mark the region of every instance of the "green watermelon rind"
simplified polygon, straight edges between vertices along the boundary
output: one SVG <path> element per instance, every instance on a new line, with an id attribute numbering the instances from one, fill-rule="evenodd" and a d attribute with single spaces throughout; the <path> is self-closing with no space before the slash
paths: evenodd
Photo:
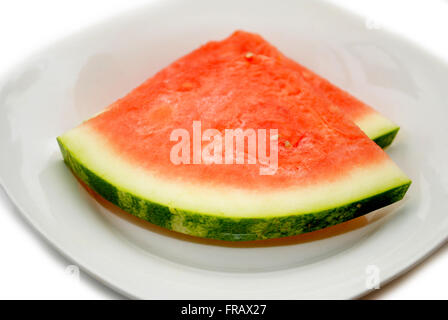
<path id="1" fill-rule="evenodd" d="M 227 241 L 247 241 L 286 237 L 314 231 L 353 219 L 402 199 L 410 185 L 410 180 L 381 193 L 337 207 L 332 209 L 309 213 L 275 217 L 248 218 L 226 217 L 211 215 L 183 210 L 175 209 L 144 199 L 129 192 L 121 190 L 89 169 L 80 162 L 75 155 L 71 153 L 59 137 L 58 142 L 65 162 L 75 175 L 102 197 L 125 211 L 156 225 L 175 231 L 194 236 Z"/>
<path id="2" fill-rule="evenodd" d="M 371 138 L 377 145 L 384 149 L 385 148 L 389 146 L 392 143 L 396 136 L 400 128 L 398 127 L 397 127 L 385 133 L 380 135 L 381 136 Z"/>

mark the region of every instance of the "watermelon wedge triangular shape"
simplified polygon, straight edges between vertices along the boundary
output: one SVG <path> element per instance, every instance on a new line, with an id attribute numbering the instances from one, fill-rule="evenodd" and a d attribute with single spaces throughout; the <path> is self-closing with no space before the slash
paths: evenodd
<path id="1" fill-rule="evenodd" d="M 402 199 L 410 184 L 410 180 L 381 149 L 352 122 L 349 117 L 310 84 L 300 72 L 294 72 L 288 60 L 263 54 L 229 49 L 224 42 L 210 42 L 173 63 L 97 115 L 59 137 L 58 141 L 65 161 L 79 179 L 104 198 L 131 214 L 160 226 L 194 236 L 233 241 L 267 239 L 294 235 L 316 230 L 349 220 Z M 239 149 L 238 138 L 242 136 L 243 148 Z"/>

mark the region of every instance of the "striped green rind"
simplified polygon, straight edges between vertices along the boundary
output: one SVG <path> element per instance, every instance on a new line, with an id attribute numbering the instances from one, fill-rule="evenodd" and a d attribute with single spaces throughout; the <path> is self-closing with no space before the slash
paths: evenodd
<path id="1" fill-rule="evenodd" d="M 399 127 L 397 127 L 392 130 L 377 137 L 372 138 L 373 141 L 382 148 L 385 148 L 391 144 L 395 138 L 399 130 Z"/>
<path id="2" fill-rule="evenodd" d="M 200 237 L 231 241 L 243 241 L 258 240 L 291 236 L 313 231 L 341 223 L 363 215 L 374 210 L 385 206 L 402 199 L 410 184 L 410 181 L 373 196 L 342 205 L 336 208 L 322 211 L 303 214 L 281 216 L 245 218 L 217 216 L 171 208 L 145 199 L 128 192 L 121 190 L 86 167 L 69 150 L 59 137 L 58 142 L 65 162 L 75 175 L 105 199 L 126 211 L 142 219 L 165 228 L 186 234 Z"/>

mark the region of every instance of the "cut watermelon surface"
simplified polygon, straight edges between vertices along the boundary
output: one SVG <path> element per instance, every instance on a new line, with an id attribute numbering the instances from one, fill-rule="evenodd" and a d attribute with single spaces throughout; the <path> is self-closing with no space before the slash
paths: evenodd
<path id="1" fill-rule="evenodd" d="M 290 236 L 316 230 L 349 220 L 402 199 L 410 184 L 410 180 L 376 144 L 371 140 L 333 103 L 304 78 L 301 72 L 293 71 L 289 60 L 259 53 L 251 47 L 251 51 L 240 51 L 228 45 L 228 39 L 221 42 L 211 42 L 178 60 L 108 107 L 100 114 L 57 138 L 65 161 L 77 177 L 104 198 L 131 214 L 160 226 L 189 235 L 231 241 L 254 240 Z M 221 154 L 226 158 L 230 153 L 235 157 L 231 163 L 206 163 L 189 147 L 183 163 L 173 162 L 171 155 L 176 142 L 172 138 L 172 133 L 180 129 L 191 138 L 190 147 L 198 146 L 197 123 L 202 133 L 212 130 L 214 138 L 209 139 L 199 136 L 200 156 L 219 135 L 225 136 L 227 130 L 240 128 L 258 134 L 256 142 L 265 141 L 268 154 L 272 155 L 272 146 L 278 146 L 277 163 L 274 171 L 269 174 L 260 174 L 267 164 L 264 158 L 250 159 L 248 149 L 243 150 L 243 163 L 236 163 L 236 149 L 226 149 Z M 268 132 L 266 137 L 260 136 L 260 129 Z M 248 148 L 251 134 L 247 135 Z"/>
<path id="2" fill-rule="evenodd" d="M 395 123 L 382 115 L 371 107 L 359 100 L 345 91 L 334 85 L 327 80 L 293 60 L 287 57 L 276 48 L 260 36 L 256 34 L 243 31 L 236 31 L 229 37 L 223 41 L 208 44 L 208 54 L 214 55 L 224 51 L 228 53 L 234 51 L 241 54 L 248 52 L 260 54 L 282 60 L 291 67 L 292 70 L 301 73 L 306 82 L 310 84 L 313 89 L 322 94 L 332 103 L 337 106 L 374 141 L 383 148 L 390 145 L 398 132 L 399 128 Z"/>

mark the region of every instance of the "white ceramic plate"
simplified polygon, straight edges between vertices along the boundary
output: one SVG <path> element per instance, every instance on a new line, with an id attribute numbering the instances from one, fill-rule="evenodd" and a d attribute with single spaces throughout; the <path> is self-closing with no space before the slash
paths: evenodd
<path id="1" fill-rule="evenodd" d="M 448 233 L 448 167 L 446 163 L 448 146 L 446 121 L 448 117 L 446 81 L 448 74 L 447 66 L 420 48 L 384 30 L 373 32 L 365 27 L 365 20 L 320 1 L 201 1 L 165 1 L 110 20 L 57 43 L 32 57 L 9 73 L 0 87 L 0 150 L 7 155 L 0 157 L 0 175 L 4 188 L 20 210 L 37 230 L 64 254 L 91 274 L 127 296 L 142 298 L 285 298 L 353 298 L 365 294 L 377 278 L 384 283 L 416 264 L 445 240 Z M 238 28 L 260 33 L 288 55 L 312 68 L 369 103 L 402 126 L 399 136 L 387 152 L 414 180 L 404 202 L 326 231 L 255 247 L 218 246 L 212 243 L 177 237 L 104 208 L 89 196 L 64 165 L 58 150 L 55 137 L 100 110 L 170 62 L 208 40 L 223 38 Z"/>

